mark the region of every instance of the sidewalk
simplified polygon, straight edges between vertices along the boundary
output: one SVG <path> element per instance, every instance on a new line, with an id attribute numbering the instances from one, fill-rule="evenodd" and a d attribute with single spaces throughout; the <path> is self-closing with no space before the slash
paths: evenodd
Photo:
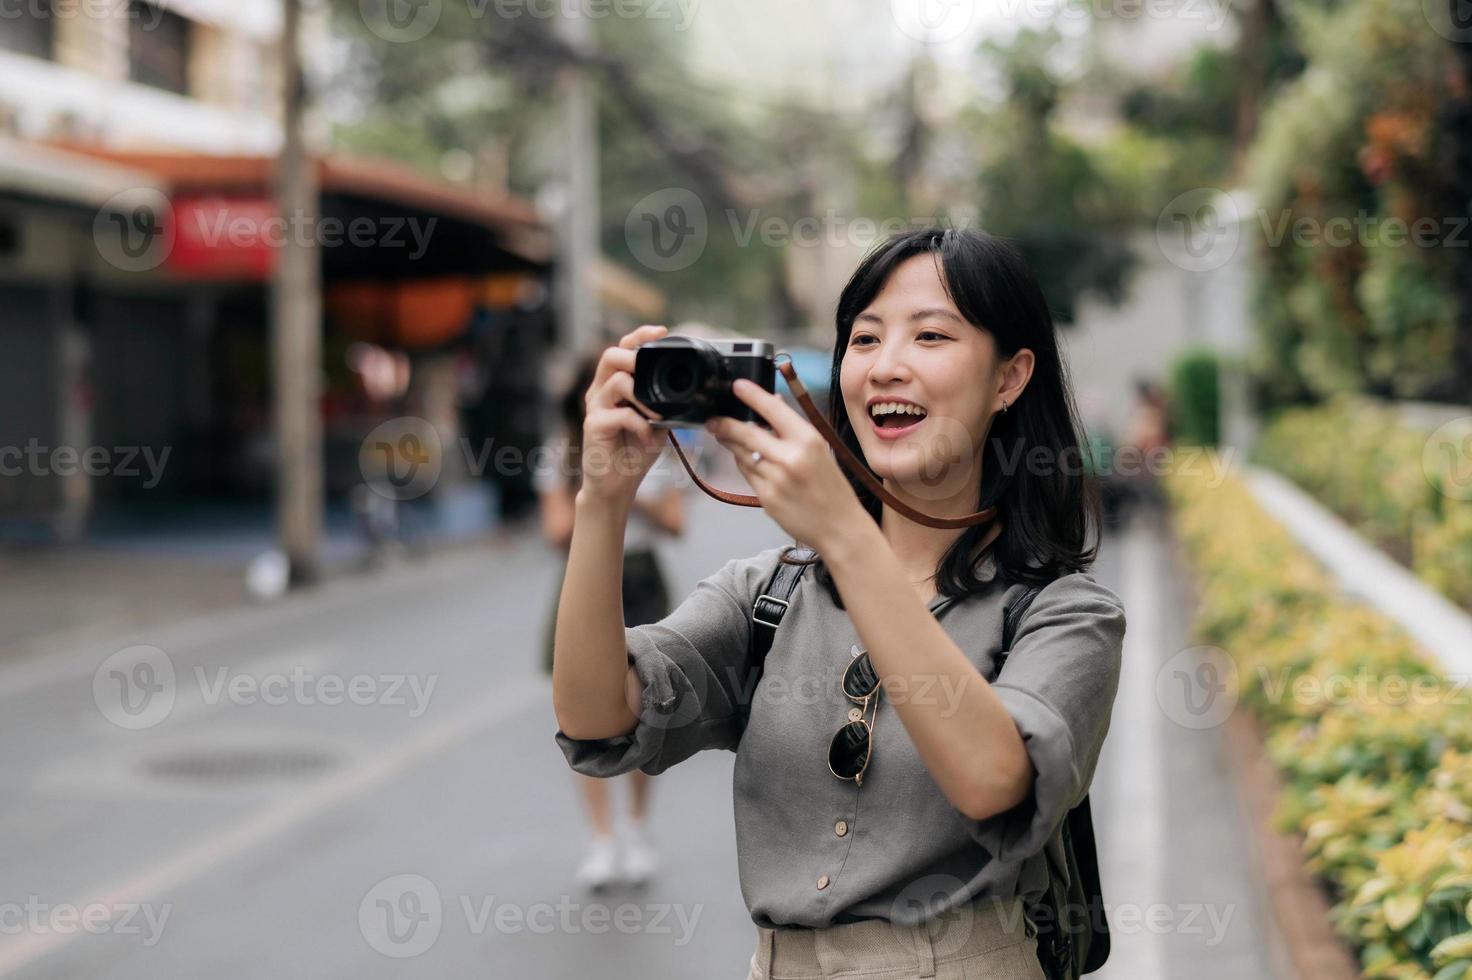
<path id="1" fill-rule="evenodd" d="M 0 545 L 0 618 L 7 626 L 0 644 L 0 663 L 40 654 L 74 635 L 129 631 L 256 603 L 245 587 L 249 561 L 275 546 L 270 513 L 263 508 L 213 506 L 150 514 L 146 510 L 98 519 L 84 544 L 68 545 Z M 501 525 L 476 510 L 487 502 L 465 495 L 446 503 L 437 519 L 420 529 L 415 555 L 390 560 L 389 565 L 411 563 L 463 548 L 490 545 L 536 531 L 532 521 Z M 369 555 L 367 544 L 347 513 L 337 507 L 328 513 L 321 555 L 323 581 L 366 572 Z"/>

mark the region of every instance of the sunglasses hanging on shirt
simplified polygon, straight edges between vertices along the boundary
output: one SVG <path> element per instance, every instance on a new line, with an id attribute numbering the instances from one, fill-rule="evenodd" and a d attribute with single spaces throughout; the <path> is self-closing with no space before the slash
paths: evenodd
<path id="1" fill-rule="evenodd" d="M 872 754 L 873 728 L 877 720 L 880 682 L 866 651 L 851 660 L 841 679 L 841 687 L 845 696 L 860 706 L 850 710 L 850 721 L 835 734 L 830 743 L 828 764 L 831 772 L 840 779 L 853 780 L 860 787 Z M 872 721 L 864 718 L 872 700 L 874 707 Z"/>

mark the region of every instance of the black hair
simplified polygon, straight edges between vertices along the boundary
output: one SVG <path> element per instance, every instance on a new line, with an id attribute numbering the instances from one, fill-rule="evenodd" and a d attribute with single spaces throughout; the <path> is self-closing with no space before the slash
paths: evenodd
<path id="1" fill-rule="evenodd" d="M 829 419 L 845 445 L 863 461 L 864 453 L 848 417 L 840 385 L 841 366 L 857 316 L 867 309 L 900 264 L 917 255 L 933 254 L 941 267 L 943 283 L 958 311 L 970 324 L 992 335 L 1000 359 L 1026 348 L 1036 357 L 1033 373 L 1017 403 L 995 416 L 987 436 L 977 511 L 997 505 L 1003 530 L 984 550 L 979 547 L 992 526 L 989 522 L 964 529 L 942 557 L 936 571 L 937 593 L 959 598 L 984 589 L 975 569 L 986 553 L 996 556 L 999 580 L 1041 585 L 1063 574 L 1088 569 L 1097 556 L 1098 545 L 1087 543 L 1091 523 L 1097 531 L 1101 521 L 1098 489 L 1086 466 L 1085 439 L 1052 316 L 1038 282 L 1019 250 L 1007 240 L 979 231 L 935 228 L 902 234 L 880 244 L 865 257 L 841 292 L 836 311 L 836 337 L 831 368 Z M 884 505 L 853 474 L 844 473 L 868 513 L 878 522 Z M 813 560 L 820 580 L 840 609 L 844 605 L 821 555 Z M 1046 464 L 1038 469 L 1027 463 L 1039 446 Z"/>
<path id="2" fill-rule="evenodd" d="M 583 443 L 583 424 L 586 412 L 586 397 L 594 379 L 602 350 L 587 352 L 579 358 L 572 378 L 558 400 L 558 412 L 568 444 L 563 476 L 569 492 L 576 494 L 581 486 L 581 466 Z"/>

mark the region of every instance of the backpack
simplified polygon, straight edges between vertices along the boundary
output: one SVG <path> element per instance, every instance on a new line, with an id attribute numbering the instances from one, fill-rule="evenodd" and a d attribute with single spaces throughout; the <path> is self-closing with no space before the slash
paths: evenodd
<path id="1" fill-rule="evenodd" d="M 1044 848 L 1049 868 L 1049 888 L 1038 901 L 1028 903 L 1024 910 L 1036 933 L 1038 959 L 1048 980 L 1073 980 L 1099 969 L 1109 956 L 1110 940 L 1101 889 L 1088 795 L 1068 813 L 1054 839 L 1060 844 L 1061 861 L 1050 846 Z M 766 589 L 754 602 L 750 619 L 750 661 L 754 666 L 752 679 L 737 708 L 742 731 L 749 717 L 750 705 L 765 659 L 807 564 L 779 563 Z M 1004 665 L 1023 615 L 1042 587 L 1032 586 L 1004 612 L 1002 647 L 997 659 L 997 675 Z M 805 562 L 816 555 L 811 548 L 788 549 Z"/>
<path id="2" fill-rule="evenodd" d="M 1110 940 L 1101 887 L 1088 794 L 1068 812 L 1053 840 L 1059 844 L 1056 855 L 1051 844 L 1043 849 L 1049 866 L 1049 886 L 1038 901 L 1029 903 L 1025 911 L 1037 932 L 1038 957 L 1048 980 L 1073 980 L 1102 968 L 1110 951 Z M 1025 612 L 1042 587 L 1032 586 L 1004 612 L 1003 643 L 997 659 L 997 677 L 1006 663 L 1017 628 Z"/>

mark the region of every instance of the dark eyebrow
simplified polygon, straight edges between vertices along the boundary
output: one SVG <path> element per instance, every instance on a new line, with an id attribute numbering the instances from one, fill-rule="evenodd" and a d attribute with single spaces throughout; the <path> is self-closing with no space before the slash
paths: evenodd
<path id="1" fill-rule="evenodd" d="M 950 311 L 942 308 L 932 308 L 917 311 L 910 316 L 911 323 L 917 321 L 933 317 L 947 319 L 955 322 L 959 324 L 964 322 L 961 317 Z"/>
<path id="2" fill-rule="evenodd" d="M 909 320 L 914 322 L 933 317 L 948 319 L 958 324 L 965 323 L 963 319 L 956 314 L 943 308 L 928 308 L 916 311 L 910 315 Z M 883 323 L 877 315 L 867 312 L 855 316 L 855 322 L 862 321 L 876 323 Z"/>

